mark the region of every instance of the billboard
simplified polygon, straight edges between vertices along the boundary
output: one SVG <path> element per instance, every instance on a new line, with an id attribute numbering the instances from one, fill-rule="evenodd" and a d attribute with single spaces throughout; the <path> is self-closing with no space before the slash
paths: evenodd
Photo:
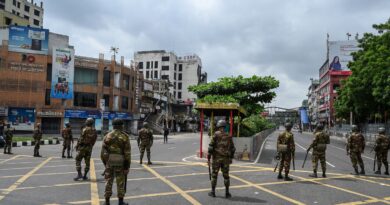
<path id="1" fill-rule="evenodd" d="M 74 70 L 74 50 L 69 48 L 53 48 L 53 52 L 52 59 L 53 59 L 52 66 L 52 71 L 51 94 L 51 98 L 72 99 L 73 97 L 73 92 Z"/>
<path id="2" fill-rule="evenodd" d="M 101 112 L 97 110 L 65 110 L 64 117 L 67 118 L 89 118 L 100 119 L 101 117 Z"/>
<path id="3" fill-rule="evenodd" d="M 48 48 L 49 30 L 47 29 L 35 28 L 23 26 L 9 26 L 9 43 L 8 47 L 9 51 L 28 53 L 39 54 L 43 54 L 48 55 Z"/>
<path id="4" fill-rule="evenodd" d="M 35 110 L 30 108 L 9 108 L 8 111 L 8 121 L 10 122 L 11 126 L 15 128 L 17 130 L 27 131 L 31 131 L 34 130 L 35 116 Z"/>
<path id="5" fill-rule="evenodd" d="M 329 69 L 332 70 L 337 71 L 350 70 L 347 66 L 348 62 L 353 61 L 351 53 L 359 50 L 358 43 L 356 40 L 349 40 L 347 41 L 330 41 L 328 42 L 329 50 Z"/>

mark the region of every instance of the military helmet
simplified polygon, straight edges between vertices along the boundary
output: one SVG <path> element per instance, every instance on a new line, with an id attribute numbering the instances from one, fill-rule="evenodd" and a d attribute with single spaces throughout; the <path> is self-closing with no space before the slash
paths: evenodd
<path id="1" fill-rule="evenodd" d="M 219 120 L 216 125 L 216 127 L 217 129 L 221 127 L 226 127 L 226 121 L 224 120 Z"/>
<path id="2" fill-rule="evenodd" d="M 323 124 L 319 123 L 321 124 L 317 124 L 316 129 L 319 130 L 323 130 L 324 127 Z"/>
<path id="3" fill-rule="evenodd" d="M 65 124 L 66 127 L 70 127 L 71 125 L 69 122 Z"/>
<path id="4" fill-rule="evenodd" d="M 286 122 L 288 123 L 285 123 L 285 128 L 288 128 L 286 129 L 291 128 L 292 128 L 292 124 L 290 122 Z"/>
<path id="5" fill-rule="evenodd" d="M 386 131 L 384 127 L 380 127 L 378 130 L 379 133 L 381 134 L 385 134 Z"/>
<path id="6" fill-rule="evenodd" d="M 358 130 L 358 126 L 357 125 L 353 125 L 352 124 L 351 129 L 353 132 L 357 132 Z"/>
<path id="7" fill-rule="evenodd" d="M 112 125 L 115 126 L 122 126 L 124 123 L 122 119 L 116 118 L 114 120 L 113 118 Z"/>
<path id="8" fill-rule="evenodd" d="M 149 124 L 147 123 L 149 122 L 143 122 L 143 127 L 146 128 L 147 128 Z"/>
<path id="9" fill-rule="evenodd" d="M 88 126 L 92 126 L 94 122 L 94 119 L 92 118 L 87 118 L 85 122 L 86 125 Z"/>

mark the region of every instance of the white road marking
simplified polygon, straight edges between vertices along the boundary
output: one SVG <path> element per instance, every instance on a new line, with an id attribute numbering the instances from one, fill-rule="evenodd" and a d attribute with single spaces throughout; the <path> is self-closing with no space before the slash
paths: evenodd
<path id="1" fill-rule="evenodd" d="M 170 150 L 177 148 L 175 147 L 169 147 L 171 148 L 167 148 Z"/>
<path id="2" fill-rule="evenodd" d="M 306 151 L 307 151 L 307 149 L 300 145 L 301 144 L 295 143 L 297 146 Z M 332 167 L 335 168 L 335 165 L 332 164 L 327 161 L 326 162 L 327 164 Z M 311 154 L 312 154 L 312 151 L 308 152 Z"/>
<path id="3" fill-rule="evenodd" d="M 332 145 L 329 145 L 335 148 L 346 152 L 346 150 L 336 146 Z M 374 161 L 376 159 L 363 155 L 361 156 L 364 158 L 369 159 Z"/>

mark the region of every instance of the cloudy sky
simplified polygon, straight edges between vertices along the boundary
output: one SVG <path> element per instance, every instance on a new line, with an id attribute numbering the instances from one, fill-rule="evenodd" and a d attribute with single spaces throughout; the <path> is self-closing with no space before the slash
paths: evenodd
<path id="1" fill-rule="evenodd" d="M 373 32 L 371 24 L 385 22 L 390 16 L 390 0 L 384 0 L 110 0 L 68 0 L 64 1 L 52 0 L 44 0 L 44 26 L 53 32 L 69 35 L 71 44 L 75 46 L 77 55 L 97 57 L 100 52 L 109 58 L 109 47 L 114 46 L 119 47 L 119 54 L 130 60 L 136 50 L 161 50 L 174 51 L 177 55 L 198 54 L 202 59 L 204 71 L 208 72 L 210 82 L 224 76 L 273 75 L 280 81 L 280 86 L 277 90 L 278 97 L 271 104 L 288 108 L 299 106 L 306 95 L 311 77 L 318 77 L 318 70 L 326 58 L 326 33 L 330 34 L 330 40 L 346 40 L 346 32 L 355 33 Z"/>

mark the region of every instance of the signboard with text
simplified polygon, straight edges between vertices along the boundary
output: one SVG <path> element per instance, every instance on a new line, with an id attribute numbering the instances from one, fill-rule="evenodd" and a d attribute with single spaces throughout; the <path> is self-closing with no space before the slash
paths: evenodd
<path id="1" fill-rule="evenodd" d="M 52 59 L 53 59 L 52 66 L 52 72 L 51 95 L 52 98 L 69 99 L 73 99 L 73 93 L 74 71 L 74 50 L 69 48 L 53 48 L 53 52 Z"/>
<path id="2" fill-rule="evenodd" d="M 339 71 L 350 70 L 347 66 L 348 63 L 353 60 L 352 57 L 351 53 L 359 50 L 360 49 L 358 46 L 358 42 L 354 40 L 351 40 L 347 41 L 329 41 L 328 45 L 329 47 L 329 68 L 330 70 Z"/>
<path id="3" fill-rule="evenodd" d="M 49 30 L 47 29 L 36 28 L 23 26 L 9 26 L 9 43 L 8 47 L 9 51 L 29 53 L 41 54 L 48 55 L 48 48 Z"/>

